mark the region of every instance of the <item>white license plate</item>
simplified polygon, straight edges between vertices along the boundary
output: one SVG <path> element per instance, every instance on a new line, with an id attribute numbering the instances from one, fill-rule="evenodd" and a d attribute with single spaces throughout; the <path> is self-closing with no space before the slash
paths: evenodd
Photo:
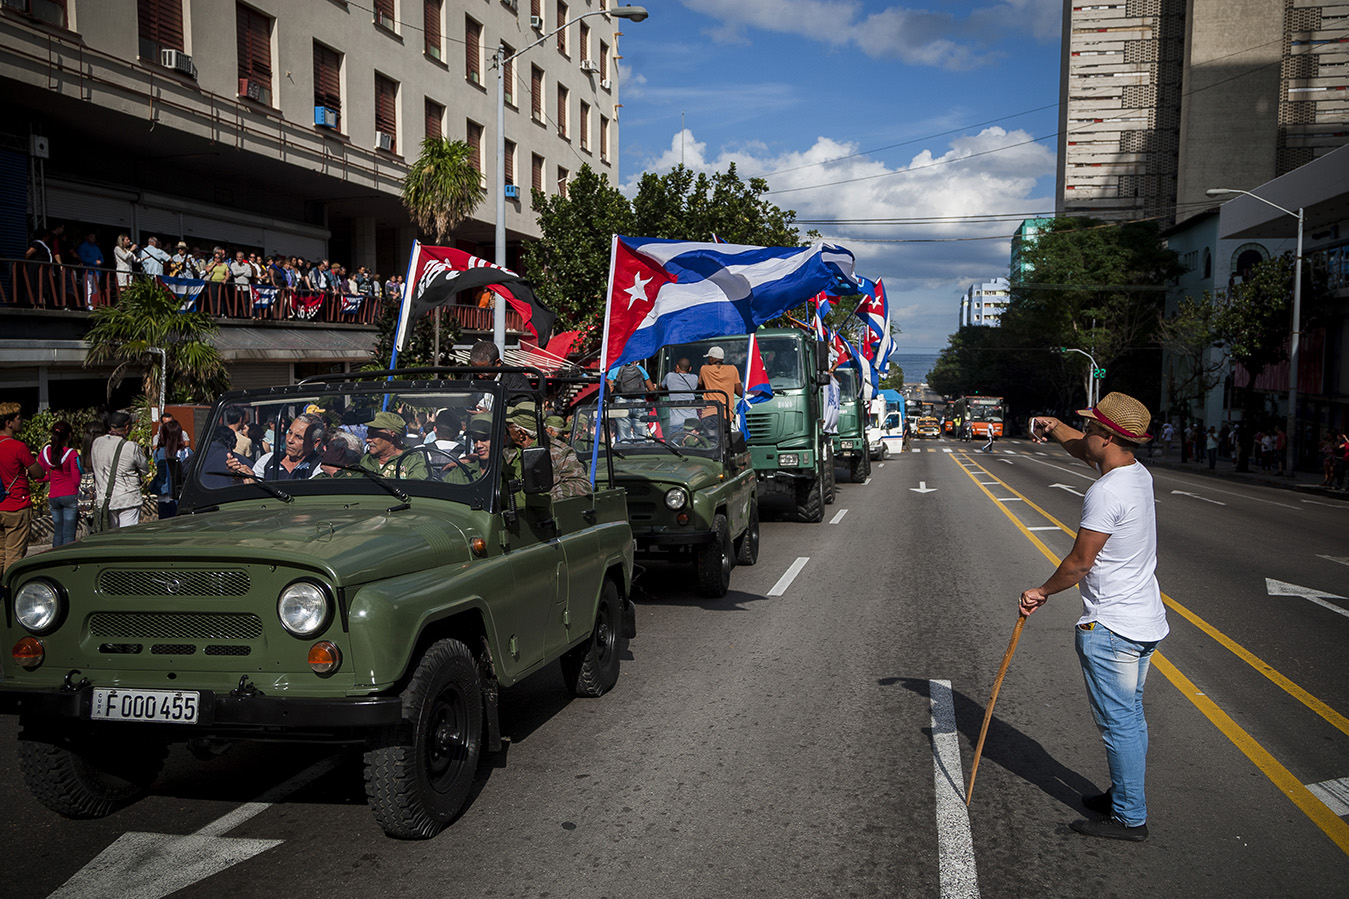
<path id="1" fill-rule="evenodd" d="M 199 708 L 199 693 L 194 691 L 94 688 L 91 718 L 102 720 L 122 720 L 190 724 L 196 722 Z"/>

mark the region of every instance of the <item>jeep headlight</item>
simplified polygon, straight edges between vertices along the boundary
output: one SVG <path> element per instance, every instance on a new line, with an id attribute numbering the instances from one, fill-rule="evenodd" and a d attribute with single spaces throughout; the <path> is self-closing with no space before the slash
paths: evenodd
<path id="1" fill-rule="evenodd" d="M 65 603 L 64 591 L 56 584 L 45 579 L 35 579 L 23 585 L 15 595 L 14 606 L 16 619 L 26 629 L 35 634 L 43 634 L 54 629 L 59 622 Z"/>
<path id="2" fill-rule="evenodd" d="M 328 625 L 332 616 L 333 604 L 329 591 L 320 583 L 309 580 L 298 580 L 287 586 L 280 594 L 277 605 L 278 616 L 284 628 L 296 637 L 310 637 L 323 631 Z"/>
<path id="3" fill-rule="evenodd" d="M 664 499 L 667 508 L 676 511 L 682 509 L 687 505 L 688 499 L 687 493 L 680 487 L 670 488 L 665 494 Z"/>

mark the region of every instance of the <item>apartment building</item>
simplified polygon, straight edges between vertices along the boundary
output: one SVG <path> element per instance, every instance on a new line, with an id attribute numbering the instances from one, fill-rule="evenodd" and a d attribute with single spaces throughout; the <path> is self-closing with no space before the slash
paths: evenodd
<path id="1" fill-rule="evenodd" d="M 1349 142 L 1349 4 L 1299 0 L 1120 0 L 1091 4 L 1064 0 L 1057 213 L 1117 220 L 1155 218 L 1168 225 L 1213 207 L 1203 192 L 1212 187 L 1251 189 Z"/>
<path id="2" fill-rule="evenodd" d="M 605 11 L 609 0 L 250 0 L 3 0 L 0 10 L 0 197 L 0 260 L 22 258 L 32 229 L 66 224 L 69 250 L 86 230 L 93 230 L 110 265 L 116 234 L 126 232 L 139 244 L 153 234 L 170 247 L 177 243 L 325 259 L 387 275 L 403 272 L 416 231 L 400 201 L 402 181 L 426 136 L 466 140 L 487 188 L 496 185 L 496 52 L 510 56 L 549 36 L 504 66 L 507 265 L 517 265 L 521 245 L 539 236 L 529 191 L 561 192 L 583 163 L 617 181 L 617 24 Z M 295 363 L 352 364 L 367 359 L 374 329 L 366 322 L 257 322 L 223 321 L 222 337 L 236 385 L 297 375 Z M 82 310 L 24 310 L 11 279 L 3 283 L 7 334 L 0 336 L 0 385 L 47 392 L 51 381 L 80 377 Z M 459 246 L 492 258 L 495 197 L 491 193 L 454 235 Z M 33 340 L 60 343 L 34 351 Z M 322 324 L 327 338 L 310 333 Z"/>
<path id="3" fill-rule="evenodd" d="M 1010 298 L 1010 284 L 1007 278 L 998 277 L 989 282 L 971 285 L 961 299 L 959 325 L 963 327 L 969 325 L 998 326 L 1002 315 L 1006 309 Z"/>

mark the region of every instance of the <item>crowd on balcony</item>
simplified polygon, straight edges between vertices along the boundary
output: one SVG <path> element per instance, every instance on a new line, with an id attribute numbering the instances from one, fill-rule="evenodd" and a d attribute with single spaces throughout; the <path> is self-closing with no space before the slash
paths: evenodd
<path id="1" fill-rule="evenodd" d="M 118 234 L 110 258 L 99 244 L 97 233 L 90 230 L 72 249 L 63 224 L 34 231 L 21 266 L 11 266 L 11 296 L 0 298 L 4 303 L 28 306 L 85 309 L 113 302 L 117 293 L 138 278 L 158 278 L 187 301 L 185 305 L 215 314 L 248 317 L 283 317 L 307 319 L 369 318 L 382 301 L 399 302 L 405 286 L 402 274 L 386 278 L 362 265 L 351 270 L 339 263 L 214 245 L 209 253 L 180 239 L 171 249 L 156 236 L 148 236 L 142 247 L 126 233 Z"/>

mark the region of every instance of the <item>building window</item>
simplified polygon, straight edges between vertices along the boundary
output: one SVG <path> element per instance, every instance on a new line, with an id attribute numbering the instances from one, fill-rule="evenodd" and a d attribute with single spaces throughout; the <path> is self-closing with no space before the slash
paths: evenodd
<path id="1" fill-rule="evenodd" d="M 536 66 L 531 66 L 531 115 L 533 122 L 544 123 L 544 102 L 543 87 L 544 75 L 543 70 Z"/>
<path id="2" fill-rule="evenodd" d="M 569 170 L 560 166 L 557 169 L 557 191 L 558 195 L 565 198 L 567 195 L 567 186 L 569 179 Z"/>
<path id="3" fill-rule="evenodd" d="M 325 124 L 339 131 L 342 129 L 340 113 L 341 109 L 341 76 L 342 54 L 317 42 L 313 44 L 314 66 L 314 99 L 316 124 Z M 324 109 L 331 115 L 331 120 L 327 122 L 319 121 Z"/>
<path id="4" fill-rule="evenodd" d="M 158 64 L 161 60 L 160 51 L 166 49 L 184 51 L 183 9 L 181 0 L 137 0 L 139 55 L 141 59 Z"/>
<path id="5" fill-rule="evenodd" d="M 236 12 L 238 60 L 239 95 L 270 106 L 272 101 L 271 31 L 272 18 L 239 3 Z"/>
<path id="6" fill-rule="evenodd" d="M 562 85 L 558 85 L 557 90 L 557 113 L 556 120 L 559 137 L 568 138 L 568 125 L 567 116 L 569 101 L 569 90 Z"/>
<path id="7" fill-rule="evenodd" d="M 532 154 L 531 163 L 532 190 L 541 192 L 545 190 L 544 179 L 544 172 L 545 162 L 544 158 L 536 154 Z"/>
<path id="8" fill-rule="evenodd" d="M 580 145 L 582 150 L 588 151 L 590 147 L 589 135 L 590 127 L 590 105 L 582 101 L 579 107 L 579 135 Z"/>
<path id="9" fill-rule="evenodd" d="M 470 164 L 481 174 L 485 173 L 482 159 L 482 150 L 483 126 L 470 120 L 466 124 L 466 142 L 470 150 Z"/>
<path id="10" fill-rule="evenodd" d="M 397 153 L 398 149 L 396 137 L 397 129 L 397 101 L 398 83 L 376 73 L 375 78 L 375 129 L 377 133 L 377 148 Z"/>
<path id="11" fill-rule="evenodd" d="M 583 22 L 579 24 L 579 53 L 582 60 L 590 59 L 590 29 L 587 23 Z"/>
<path id="12" fill-rule="evenodd" d="M 466 16 L 465 25 L 466 75 L 467 80 L 474 84 L 480 84 L 482 79 L 481 72 L 481 51 L 482 29 L 481 24 Z"/>
<path id="13" fill-rule="evenodd" d="M 443 0 L 424 0 L 424 22 L 425 54 L 436 60 L 443 60 L 443 46 L 442 23 Z"/>
<path id="14" fill-rule="evenodd" d="M 516 153 L 516 146 L 515 142 L 507 140 L 504 144 L 504 179 L 506 184 L 517 184 L 515 163 Z"/>
<path id="15" fill-rule="evenodd" d="M 68 28 L 67 0 L 4 0 L 3 7 L 30 17 L 46 24 L 60 28 Z"/>
<path id="16" fill-rule="evenodd" d="M 425 98 L 425 137 L 429 139 L 440 139 L 444 137 L 444 121 L 445 107 L 429 98 Z"/>
<path id="17" fill-rule="evenodd" d="M 557 49 L 565 56 L 569 56 L 567 36 L 567 29 L 564 27 L 568 20 L 568 7 L 566 3 L 558 2 L 556 8 L 555 28 L 562 29 L 557 32 Z"/>
<path id="18" fill-rule="evenodd" d="M 502 43 L 501 47 L 502 59 L 507 60 L 504 64 L 503 78 L 504 84 L 504 98 L 506 105 L 516 107 L 515 96 L 515 61 L 507 59 L 515 53 L 514 49 L 508 45 Z"/>
<path id="19" fill-rule="evenodd" d="M 609 163 L 609 119 L 601 114 L 600 120 L 599 137 L 599 148 L 601 161 L 605 163 Z"/>
<path id="20" fill-rule="evenodd" d="M 373 0 L 374 25 L 397 34 L 394 0 Z"/>
<path id="21" fill-rule="evenodd" d="M 600 41 L 599 66 L 599 75 L 603 83 L 609 79 L 609 46 L 604 42 Z"/>

